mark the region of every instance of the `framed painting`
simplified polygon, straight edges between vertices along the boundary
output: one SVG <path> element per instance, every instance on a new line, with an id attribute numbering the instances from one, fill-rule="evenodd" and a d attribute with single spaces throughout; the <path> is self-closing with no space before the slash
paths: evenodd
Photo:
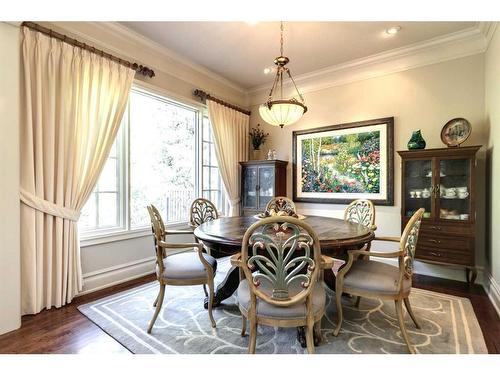
<path id="1" fill-rule="evenodd" d="M 330 126 L 293 132 L 293 201 L 304 202 L 343 204 L 356 199 L 370 199 L 374 204 L 390 206 L 394 205 L 393 185 L 394 167 L 394 117 L 383 118 Z"/>

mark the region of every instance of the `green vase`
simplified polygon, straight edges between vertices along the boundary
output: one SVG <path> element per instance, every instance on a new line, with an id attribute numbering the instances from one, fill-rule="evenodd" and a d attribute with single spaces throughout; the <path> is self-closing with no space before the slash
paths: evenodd
<path id="1" fill-rule="evenodd" d="M 422 136 L 421 131 L 420 129 L 413 132 L 407 146 L 409 150 L 424 149 L 426 145 L 426 143 Z"/>

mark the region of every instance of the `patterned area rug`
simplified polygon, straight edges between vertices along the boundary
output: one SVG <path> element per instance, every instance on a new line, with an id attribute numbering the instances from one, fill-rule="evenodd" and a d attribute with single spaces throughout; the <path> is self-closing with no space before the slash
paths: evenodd
<path id="1" fill-rule="evenodd" d="M 145 332 L 154 310 L 153 304 L 158 292 L 158 282 L 153 282 L 143 286 L 77 307 L 81 312 L 133 353 L 207 353 L 247 353 L 248 336 L 240 337 L 241 319 L 235 296 L 230 298 L 222 305 L 214 310 L 217 328 L 211 329 L 207 312 L 203 307 L 204 292 L 201 286 L 167 286 L 163 308 L 150 335 Z M 410 298 L 414 311 L 422 326 L 420 330 L 415 328 L 409 316 L 405 315 L 407 329 L 417 352 L 426 354 L 433 353 L 448 354 L 487 353 L 485 342 L 469 299 L 413 288 Z M 322 321 L 322 331 L 325 341 L 316 348 L 316 353 L 407 353 L 407 348 L 402 338 L 395 313 L 394 303 L 363 298 L 358 309 L 353 306 L 354 299 L 344 298 L 344 321 L 342 330 L 337 337 L 332 336 L 336 318 L 335 294 L 327 288 L 327 311 Z M 296 339 L 296 329 L 259 326 L 256 353 L 305 353 Z M 222 280 L 229 265 L 228 258 L 219 259 L 216 284 Z"/>

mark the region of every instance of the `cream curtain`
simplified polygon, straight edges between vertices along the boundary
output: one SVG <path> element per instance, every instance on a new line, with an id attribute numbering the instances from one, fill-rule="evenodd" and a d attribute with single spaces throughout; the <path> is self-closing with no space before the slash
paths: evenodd
<path id="1" fill-rule="evenodd" d="M 239 213 L 240 191 L 239 162 L 248 160 L 249 138 L 249 116 L 208 99 L 207 104 L 215 142 L 215 149 L 221 176 L 230 205 L 229 216 L 237 216 Z"/>
<path id="2" fill-rule="evenodd" d="M 22 103 L 21 144 L 21 236 L 22 314 L 38 314 L 43 308 L 59 307 L 69 302 L 82 289 L 82 279 L 77 221 L 81 210 L 92 191 L 109 153 L 119 127 L 127 102 L 134 75 L 133 70 L 103 57 L 23 27 L 22 32 Z"/>

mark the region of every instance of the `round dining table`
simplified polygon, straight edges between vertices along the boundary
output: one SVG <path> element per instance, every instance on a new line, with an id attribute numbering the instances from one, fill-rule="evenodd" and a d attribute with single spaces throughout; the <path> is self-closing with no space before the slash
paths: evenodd
<path id="1" fill-rule="evenodd" d="M 320 241 L 322 254 L 333 256 L 341 256 L 351 249 L 359 249 L 374 239 L 374 232 L 369 228 L 360 225 L 335 218 L 316 216 L 307 216 L 303 220 L 313 227 Z M 210 249 L 212 255 L 217 258 L 234 254 L 240 252 L 244 235 L 248 228 L 259 219 L 253 216 L 241 216 L 237 217 L 224 217 L 203 223 L 194 230 L 195 237 Z M 215 294 L 213 306 L 218 306 L 224 300 L 230 297 L 236 290 L 239 284 L 239 270 L 232 266 L 226 274 L 224 279 L 217 287 Z M 335 278 L 332 271 L 326 270 L 324 274 L 326 284 L 333 290 L 335 283 Z M 207 299 L 204 306 L 208 307 Z"/>

